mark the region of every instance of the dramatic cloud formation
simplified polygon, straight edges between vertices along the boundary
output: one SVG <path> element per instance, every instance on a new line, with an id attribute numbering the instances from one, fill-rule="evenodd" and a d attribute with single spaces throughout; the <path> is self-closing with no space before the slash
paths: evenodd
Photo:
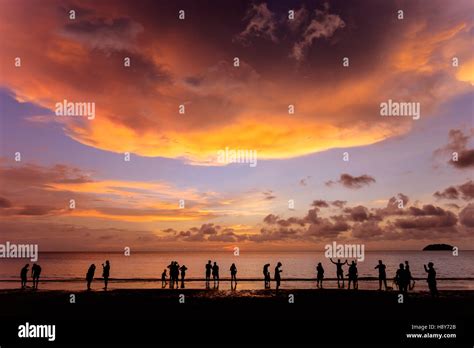
<path id="1" fill-rule="evenodd" d="M 367 186 L 371 184 L 376 182 L 376 180 L 372 177 L 368 175 L 354 176 L 344 173 L 346 174 L 341 174 L 340 179 L 336 182 L 331 180 L 326 182 L 326 186 L 331 186 L 337 183 L 339 183 L 345 187 L 347 188 L 354 189 L 359 189 L 363 187 L 363 186 Z"/>
<path id="2" fill-rule="evenodd" d="M 258 150 L 259 159 L 281 159 L 310 154 L 332 148 L 368 145 L 410 131 L 414 123 L 406 119 L 389 120 L 379 117 L 378 106 L 380 100 L 410 98 L 423 104 L 424 117 L 430 117 L 439 104 L 473 88 L 462 63 L 472 61 L 470 40 L 472 3 L 462 1 L 451 11 L 443 11 L 443 2 L 431 2 L 419 13 L 415 4 L 405 4 L 406 12 L 412 15 L 402 26 L 395 20 L 392 2 L 378 7 L 376 16 L 371 3 L 349 4 L 345 8 L 315 9 L 313 3 L 304 3 L 296 10 L 294 23 L 288 20 L 288 11 L 270 3 L 226 2 L 214 4 L 211 9 L 188 2 L 182 3 L 187 12 L 185 21 L 176 20 L 176 6 L 166 2 L 146 2 L 141 6 L 132 6 L 126 1 L 81 4 L 74 22 L 69 19 L 68 9 L 59 0 L 32 11 L 24 11 L 23 0 L 0 4 L 1 35 L 3 44 L 0 54 L 2 68 L 1 84 L 11 90 L 17 100 L 33 102 L 53 112 L 56 103 L 61 100 L 96 102 L 96 116 L 94 120 L 43 115 L 42 122 L 59 123 L 67 136 L 84 145 L 117 153 L 128 152 L 143 156 L 173 158 L 193 164 L 216 165 L 216 152 L 227 147 Z M 357 68 L 330 74 L 347 52 L 351 52 L 351 61 Z M 455 166 L 466 168 L 471 166 L 472 150 L 466 149 Z M 461 68 L 456 71 L 448 65 L 455 53 L 460 60 Z M 312 64 L 291 64 L 290 52 L 301 63 L 305 55 Z M 295 117 L 288 117 L 289 104 L 296 105 Z M 15 67 L 13 57 L 23 58 L 23 67 Z M 241 45 L 259 38 L 263 39 L 259 45 Z M 35 21 L 35 30 L 30 30 L 23 24 Z M 316 44 L 325 46 L 317 55 L 313 48 Z M 240 67 L 233 67 L 233 58 L 240 57 Z M 124 57 L 130 57 L 130 67 L 124 66 Z M 179 105 L 185 105 L 185 114 L 179 114 Z M 383 54 L 380 59 L 367 59 Z"/>
<path id="3" fill-rule="evenodd" d="M 0 138 L 0 232 L 11 240 L 39 241 L 52 250 L 123 250 L 123 245 L 145 250 L 231 249 L 232 244 L 261 250 L 316 249 L 330 240 L 363 242 L 379 248 L 417 248 L 428 241 L 450 242 L 472 248 L 472 215 L 473 183 L 471 179 L 473 130 L 469 128 L 474 88 L 472 42 L 474 3 L 470 0 L 458 0 L 455 7 L 441 0 L 403 3 L 406 19 L 397 20 L 398 0 L 353 2 L 341 1 L 326 5 L 307 0 L 289 6 L 279 2 L 223 1 L 201 4 L 188 0 L 180 1 L 180 5 L 167 1 L 78 1 L 68 4 L 55 0 L 39 5 L 26 0 L 0 1 Z M 388 99 L 421 103 L 422 119 L 380 116 L 379 104 Z M 217 163 L 218 151 L 228 148 L 254 150 L 258 152 L 258 166 Z M 55 104 L 63 101 L 95 103 L 95 118 L 55 116 Z M 434 153 L 447 165 L 432 173 L 432 149 L 443 146 Z M 351 164 L 340 161 L 340 151 L 351 152 Z M 179 8 L 187 12 L 184 21 L 176 17 Z M 76 20 L 69 19 L 69 9 L 76 9 Z M 349 67 L 342 66 L 343 56 L 351 58 Z M 288 19 L 288 10 L 295 10 L 295 20 Z M 124 152 L 131 154 L 131 162 L 123 161 Z M 290 198 L 295 200 L 295 208 L 287 209 Z M 459 66 L 452 66 L 453 57 L 459 58 Z M 21 162 L 11 160 L 21 151 Z M 458 161 L 452 161 L 453 151 L 458 153 Z"/>

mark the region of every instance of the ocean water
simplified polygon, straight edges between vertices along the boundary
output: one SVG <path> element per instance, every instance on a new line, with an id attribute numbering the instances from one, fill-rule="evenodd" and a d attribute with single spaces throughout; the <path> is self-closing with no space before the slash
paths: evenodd
<path id="1" fill-rule="evenodd" d="M 321 262 L 325 270 L 325 279 L 336 277 L 336 267 L 320 252 L 243 252 L 237 257 L 230 252 L 189 252 L 133 253 L 129 256 L 117 253 L 40 253 L 38 262 L 42 268 L 40 289 L 64 289 L 79 290 L 85 288 L 84 278 L 88 268 L 93 262 L 96 266 L 96 277 L 102 277 L 102 263 L 109 259 L 111 267 L 109 288 L 161 288 L 161 274 L 171 260 L 175 260 L 188 268 L 186 279 L 191 280 L 186 284 L 186 288 L 204 288 L 204 267 L 208 260 L 216 261 L 220 267 L 221 289 L 230 289 L 230 284 L 226 279 L 230 278 L 229 268 L 233 262 L 237 267 L 238 289 L 261 289 L 263 285 L 263 265 L 269 262 L 272 275 L 277 261 L 282 263 L 282 288 L 315 288 L 316 263 Z M 360 280 L 359 289 L 378 289 L 377 272 L 374 268 L 380 258 L 387 267 L 388 286 L 392 286 L 392 280 L 400 262 L 409 261 L 413 278 L 423 278 L 416 281 L 415 290 L 427 291 L 426 276 L 422 265 L 430 262 L 434 263 L 438 278 L 451 278 L 447 280 L 439 279 L 438 284 L 440 289 L 474 289 L 474 251 L 460 251 L 458 256 L 453 256 L 451 252 L 441 251 L 374 251 L 365 253 L 365 260 L 358 263 L 359 278 L 369 277 L 375 280 Z M 0 289 L 18 288 L 20 270 L 27 261 L 23 259 L 0 259 Z M 324 286 L 328 288 L 338 287 L 336 281 L 326 280 Z M 101 280 L 95 279 L 92 287 L 98 289 L 103 286 Z M 349 266 L 344 266 L 345 274 Z"/>

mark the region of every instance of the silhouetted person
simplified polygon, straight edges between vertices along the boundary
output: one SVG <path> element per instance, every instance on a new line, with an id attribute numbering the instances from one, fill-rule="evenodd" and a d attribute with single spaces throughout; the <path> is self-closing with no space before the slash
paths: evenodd
<path id="1" fill-rule="evenodd" d="M 105 264 L 106 265 L 102 264 L 103 270 L 103 276 L 102 274 L 104 281 L 104 290 L 107 290 L 109 277 L 110 275 L 110 264 L 108 260 L 105 263 Z"/>
<path id="2" fill-rule="evenodd" d="M 180 287 L 179 286 L 179 279 L 180 267 L 178 262 L 176 261 L 174 261 L 173 271 L 174 275 L 173 278 L 176 288 Z"/>
<path id="3" fill-rule="evenodd" d="M 93 280 L 95 272 L 96 266 L 93 264 L 92 263 L 88 270 L 86 276 L 87 286 L 87 290 L 91 290 L 91 284 Z"/>
<path id="4" fill-rule="evenodd" d="M 210 280 L 212 269 L 212 265 L 211 260 L 208 260 L 208 262 L 205 267 L 205 274 L 206 284 L 206 288 L 209 289 L 210 285 Z"/>
<path id="5" fill-rule="evenodd" d="M 236 263 L 233 263 L 230 268 L 231 278 L 231 289 L 234 289 L 234 285 L 236 289 L 237 281 L 236 275 L 237 273 L 237 268 L 235 264 Z"/>
<path id="6" fill-rule="evenodd" d="M 415 282 L 411 274 L 409 263 L 408 261 L 405 261 L 405 269 L 407 280 L 407 288 L 408 290 L 412 290 L 414 287 Z"/>
<path id="7" fill-rule="evenodd" d="M 33 289 L 38 289 L 39 280 L 41 272 L 41 268 L 38 264 L 34 263 L 32 267 L 32 271 L 31 273 L 33 284 Z"/>
<path id="8" fill-rule="evenodd" d="M 348 273 L 348 289 L 350 289 L 351 283 L 352 281 L 353 285 L 353 289 L 358 289 L 358 272 L 355 261 L 352 261 L 351 265 L 349 266 Z"/>
<path id="9" fill-rule="evenodd" d="M 338 288 L 340 288 L 340 280 L 342 280 L 342 288 L 344 288 L 344 275 L 342 267 L 343 265 L 348 264 L 347 258 L 346 261 L 343 263 L 342 264 L 339 258 L 336 264 L 332 259 L 331 257 L 330 260 L 334 265 L 335 263 L 337 270 L 336 274 L 337 276 Z"/>
<path id="10" fill-rule="evenodd" d="M 162 288 L 165 288 L 167 284 L 166 277 L 167 279 L 167 271 L 168 270 L 164 269 L 162 274 L 161 277 L 162 284 Z"/>
<path id="11" fill-rule="evenodd" d="M 428 276 L 427 280 L 431 295 L 434 296 L 438 296 L 437 284 L 436 277 L 436 272 L 434 268 L 434 264 L 432 262 L 428 262 L 428 268 L 425 264 L 424 267 L 426 273 L 427 271 L 428 275 Z"/>
<path id="12" fill-rule="evenodd" d="M 266 289 L 270 288 L 270 284 L 271 278 L 270 272 L 269 270 L 270 264 L 265 264 L 263 270 L 264 277 L 264 281 L 265 289 Z"/>
<path id="13" fill-rule="evenodd" d="M 276 282 L 276 290 L 278 290 L 280 286 L 281 280 L 280 272 L 281 274 L 282 270 L 280 270 L 280 268 L 282 266 L 281 262 L 278 262 L 277 266 L 275 267 L 275 271 L 274 278 Z"/>
<path id="14" fill-rule="evenodd" d="M 377 266 L 375 266 L 375 269 L 378 269 L 379 275 L 379 290 L 382 290 L 382 283 L 384 284 L 385 288 L 386 291 L 387 289 L 386 271 L 386 267 L 382 262 L 382 260 L 379 260 Z"/>
<path id="15" fill-rule="evenodd" d="M 184 284 L 185 278 L 187 267 L 184 265 L 182 265 L 179 269 L 181 273 L 181 288 L 184 288 L 185 286 Z"/>
<path id="16" fill-rule="evenodd" d="M 21 288 L 24 289 L 26 288 L 27 282 L 27 273 L 28 275 L 29 264 L 25 264 L 25 265 L 21 270 L 20 274 L 21 282 Z"/>
<path id="17" fill-rule="evenodd" d="M 214 264 L 212 267 L 212 273 L 214 284 L 214 288 L 219 288 L 219 267 L 215 261 Z"/>
<path id="18" fill-rule="evenodd" d="M 404 267 L 404 266 L 403 262 L 399 264 L 399 269 L 397 270 L 395 280 L 396 278 L 396 283 L 398 286 L 400 292 L 405 293 L 407 292 L 408 282 L 408 276 Z"/>
<path id="19" fill-rule="evenodd" d="M 174 286 L 174 261 L 170 261 L 172 262 L 166 267 L 169 269 L 169 273 L 170 283 L 169 282 L 170 288 L 173 288 Z"/>
<path id="20" fill-rule="evenodd" d="M 317 274 L 317 287 L 319 288 L 323 288 L 323 287 L 324 270 L 321 263 L 318 263 L 317 268 L 316 266 Z"/>

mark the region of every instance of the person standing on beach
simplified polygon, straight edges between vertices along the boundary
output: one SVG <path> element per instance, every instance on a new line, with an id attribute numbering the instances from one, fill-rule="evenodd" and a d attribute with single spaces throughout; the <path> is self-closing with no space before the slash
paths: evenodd
<path id="1" fill-rule="evenodd" d="M 346 261 L 343 263 L 342 264 L 339 258 L 336 264 L 332 259 L 331 257 L 330 260 L 334 265 L 335 263 L 337 271 L 336 274 L 337 274 L 338 288 L 340 288 L 340 280 L 342 280 L 342 288 L 344 288 L 344 275 L 342 267 L 343 266 L 348 263 L 347 258 Z"/>
<path id="2" fill-rule="evenodd" d="M 166 277 L 167 279 L 167 271 L 168 270 L 164 269 L 162 274 L 161 276 L 162 284 L 162 288 L 165 288 L 167 284 Z"/>
<path id="3" fill-rule="evenodd" d="M 281 262 L 278 262 L 276 267 L 275 268 L 274 278 L 276 282 L 276 290 L 278 291 L 281 282 L 281 278 L 280 273 L 283 271 L 279 268 L 282 266 Z"/>
<path id="4" fill-rule="evenodd" d="M 317 274 L 317 287 L 319 288 L 323 288 L 323 287 L 324 270 L 321 263 L 318 263 L 317 268 L 316 266 Z"/>
<path id="5" fill-rule="evenodd" d="M 409 263 L 408 261 L 405 261 L 405 269 L 407 280 L 407 290 L 411 290 L 414 288 L 415 282 L 411 274 Z"/>
<path id="6" fill-rule="evenodd" d="M 25 264 L 25 265 L 21 270 L 20 274 L 21 282 L 21 288 L 24 289 L 26 288 L 27 282 L 27 276 L 28 272 L 29 264 Z"/>
<path id="7" fill-rule="evenodd" d="M 96 267 L 95 264 L 91 264 L 91 265 L 88 270 L 86 276 L 87 286 L 87 290 L 91 290 L 91 284 L 93 280 L 95 272 Z"/>
<path id="8" fill-rule="evenodd" d="M 405 293 L 407 292 L 408 282 L 408 276 L 404 267 L 404 263 L 399 263 L 399 268 L 396 273 L 395 280 L 400 292 Z"/>
<path id="9" fill-rule="evenodd" d="M 209 289 L 210 287 L 210 276 L 211 278 L 212 265 L 211 260 L 208 260 L 208 262 L 205 266 L 205 273 L 206 285 L 206 289 Z"/>
<path id="10" fill-rule="evenodd" d="M 176 261 L 174 261 L 174 266 L 173 268 L 174 276 L 173 276 L 175 284 L 177 289 L 179 288 L 179 279 L 180 267 L 178 262 Z"/>
<path id="11" fill-rule="evenodd" d="M 173 288 L 174 284 L 174 261 L 171 261 L 169 265 L 167 267 L 169 270 L 170 283 L 170 288 Z"/>
<path id="12" fill-rule="evenodd" d="M 233 263 L 230 268 L 231 276 L 231 288 L 232 290 L 236 289 L 237 283 L 236 275 L 237 273 L 237 268 L 235 264 L 236 263 Z"/>
<path id="13" fill-rule="evenodd" d="M 102 274 L 104 281 L 104 290 L 107 290 L 109 277 L 110 275 L 110 264 L 108 260 L 106 260 L 105 264 L 106 265 L 102 264 L 103 270 L 103 276 Z"/>
<path id="14" fill-rule="evenodd" d="M 185 278 L 187 267 L 184 265 L 182 265 L 179 269 L 181 272 L 181 288 L 184 288 L 185 286 L 184 284 Z"/>
<path id="15" fill-rule="evenodd" d="M 348 289 L 350 289 L 351 281 L 353 284 L 353 288 L 354 290 L 358 289 L 358 272 L 357 267 L 355 261 L 352 261 L 351 265 L 349 266 L 348 275 Z"/>
<path id="16" fill-rule="evenodd" d="M 427 271 L 428 275 L 428 276 L 427 280 L 431 295 L 434 296 L 438 296 L 437 284 L 436 277 L 436 272 L 434 268 L 434 264 L 432 262 L 428 262 L 428 268 L 425 264 L 424 267 L 426 273 Z"/>
<path id="17" fill-rule="evenodd" d="M 212 273 L 214 284 L 214 288 L 219 288 L 219 267 L 215 261 L 214 264 L 212 267 Z"/>
<path id="18" fill-rule="evenodd" d="M 382 262 L 382 260 L 379 260 L 377 266 L 375 266 L 375 269 L 378 269 L 379 273 L 379 291 L 383 290 L 382 289 L 382 283 L 384 284 L 385 288 L 386 291 L 387 289 L 386 271 L 386 267 Z"/>
<path id="19" fill-rule="evenodd" d="M 38 289 L 39 280 L 41 272 L 41 268 L 38 264 L 34 263 L 32 267 L 32 273 L 31 273 L 33 284 L 33 289 Z"/>
<path id="20" fill-rule="evenodd" d="M 264 279 L 264 283 L 265 289 L 269 289 L 270 287 L 270 280 L 271 280 L 269 268 L 270 266 L 270 264 L 265 264 L 263 269 Z"/>

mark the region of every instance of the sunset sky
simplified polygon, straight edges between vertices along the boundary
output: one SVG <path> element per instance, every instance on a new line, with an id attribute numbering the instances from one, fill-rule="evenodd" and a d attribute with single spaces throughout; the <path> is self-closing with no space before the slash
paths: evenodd
<path id="1" fill-rule="evenodd" d="M 474 106 L 473 1 L 294 1 L 51 1 L 1 0 L 0 13 L 0 241 L 39 243 L 40 251 L 99 250 L 122 250 L 126 245 L 135 250 L 224 250 L 239 246 L 243 250 L 320 250 L 327 243 L 366 243 L 366 251 L 384 249 L 420 249 L 427 244 L 445 242 L 466 249 L 474 249 Z M 380 116 L 380 104 L 389 100 L 421 103 L 421 118 Z M 218 152 L 227 148 L 257 151 L 259 164 L 253 168 L 244 163 L 227 165 L 217 162 Z M 64 101 L 95 103 L 95 118 L 56 116 L 55 104 Z M 295 10 L 295 19 L 288 19 L 288 10 Z M 295 209 L 288 209 L 288 200 L 295 200 Z M 124 57 L 130 57 L 130 67 L 124 67 Z M 343 67 L 343 57 L 349 57 L 349 67 Z M 132 153 L 130 161 L 124 161 L 124 152 Z M 288 105 L 295 106 L 295 114 L 288 114 Z M 71 198 L 77 203 L 75 209 L 68 208 Z M 180 9 L 186 11 L 184 20 L 178 18 Z M 179 105 L 185 105 L 185 114 L 178 113 Z M 452 161 L 452 152 L 458 152 L 458 161 Z M 185 200 L 184 210 L 179 207 L 179 200 Z M 237 56 L 241 66 L 233 66 Z M 18 151 L 22 161 L 14 161 Z M 346 151 L 350 160 L 342 160 Z"/>

